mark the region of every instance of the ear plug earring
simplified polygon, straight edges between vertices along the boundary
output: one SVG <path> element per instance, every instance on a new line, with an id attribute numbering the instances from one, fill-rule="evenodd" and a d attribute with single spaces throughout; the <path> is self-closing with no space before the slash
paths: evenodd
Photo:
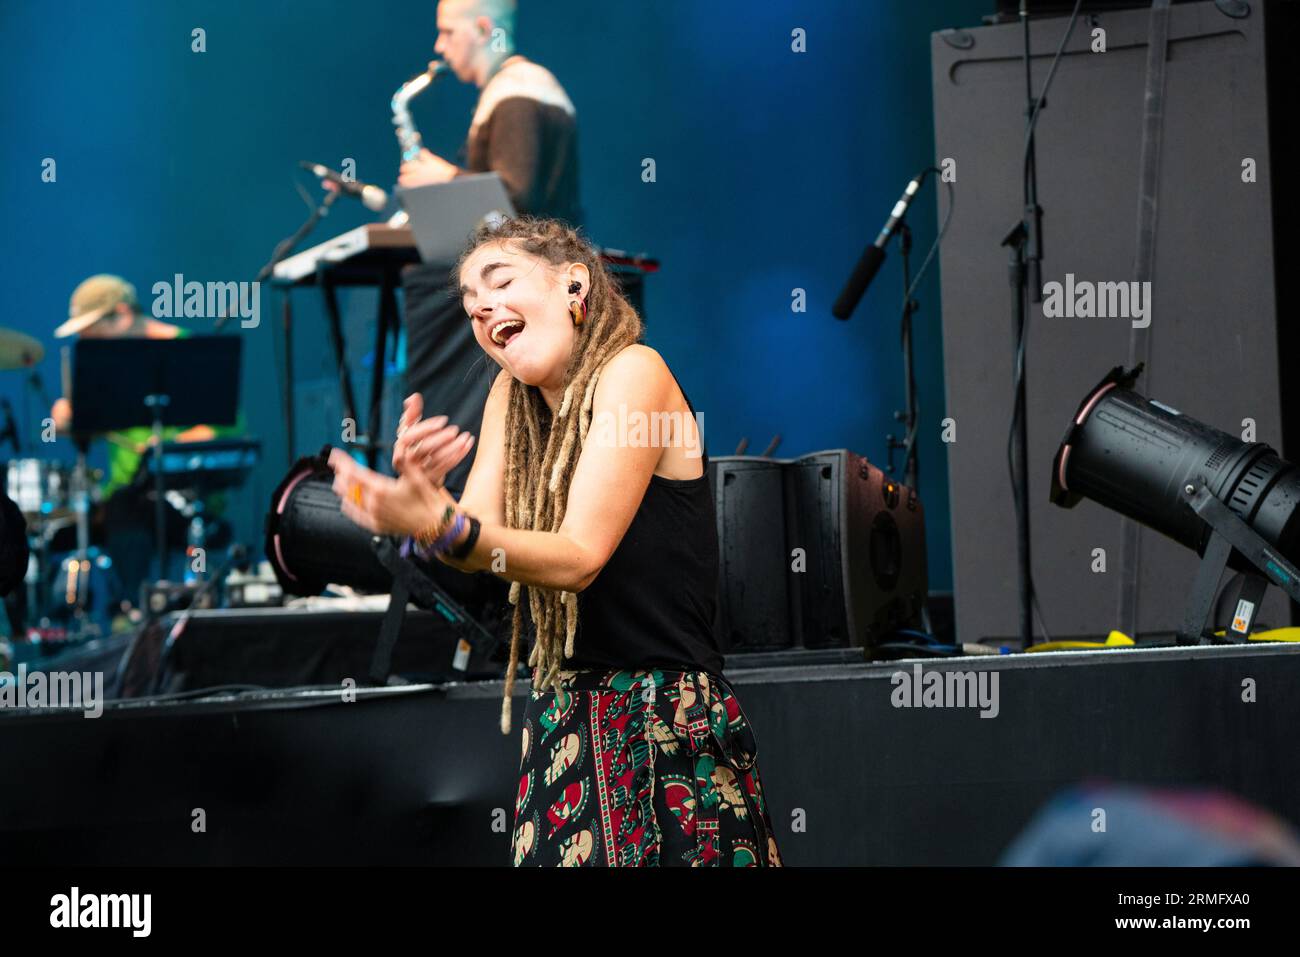
<path id="1" fill-rule="evenodd" d="M 570 301 L 570 312 L 575 326 L 581 326 L 587 315 L 587 307 L 584 299 L 579 298 Z M 571 294 L 577 294 L 581 288 L 581 283 L 575 280 L 569 284 L 568 291 Z"/>

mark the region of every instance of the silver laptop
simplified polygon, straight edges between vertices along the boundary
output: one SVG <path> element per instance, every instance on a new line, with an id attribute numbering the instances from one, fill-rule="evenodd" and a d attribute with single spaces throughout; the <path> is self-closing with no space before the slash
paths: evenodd
<path id="1" fill-rule="evenodd" d="M 491 172 L 458 177 L 445 183 L 411 188 L 398 187 L 395 194 L 408 215 L 411 228 L 422 260 L 427 263 L 450 263 L 456 260 L 474 230 L 486 219 L 500 221 L 515 217 L 515 211 L 498 173 Z"/>

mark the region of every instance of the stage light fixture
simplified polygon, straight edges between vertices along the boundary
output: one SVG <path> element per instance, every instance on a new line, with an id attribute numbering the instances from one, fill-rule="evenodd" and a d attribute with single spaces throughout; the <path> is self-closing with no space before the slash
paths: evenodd
<path id="1" fill-rule="evenodd" d="M 1247 442 L 1202 423 L 1165 404 L 1140 395 L 1131 388 L 1144 366 L 1126 372 L 1118 365 L 1084 397 L 1053 460 L 1051 502 L 1069 509 L 1086 497 L 1195 550 L 1203 558 L 1186 609 L 1179 642 L 1198 643 L 1211 637 L 1204 633 L 1224 568 L 1243 572 L 1242 588 L 1227 638 L 1242 641 L 1248 636 L 1268 582 L 1282 588 L 1293 600 L 1300 601 L 1300 573 L 1295 564 L 1300 552 L 1300 471 L 1263 443 Z"/>
<path id="2" fill-rule="evenodd" d="M 329 584 L 345 585 L 360 591 L 386 593 L 392 587 L 392 574 L 379 559 L 371 533 L 355 524 L 342 513 L 339 501 L 332 489 L 334 474 L 327 461 L 325 448 L 320 455 L 299 459 L 276 488 L 266 520 L 265 552 L 285 595 L 309 596 L 319 594 Z"/>
<path id="3" fill-rule="evenodd" d="M 390 594 L 368 678 L 375 685 L 385 684 L 391 671 L 392 651 L 401 629 L 408 602 L 441 614 L 458 636 L 451 667 L 462 672 L 482 670 L 491 659 L 500 641 L 437 581 L 400 553 L 398 542 L 390 536 L 376 536 L 347 519 L 332 488 L 334 473 L 328 462 L 328 446 L 317 455 L 298 460 L 275 489 L 266 520 L 265 552 L 285 595 L 309 596 L 319 594 L 329 584 L 349 586 L 359 591 Z M 504 606 L 506 592 L 502 586 L 499 595 Z"/>

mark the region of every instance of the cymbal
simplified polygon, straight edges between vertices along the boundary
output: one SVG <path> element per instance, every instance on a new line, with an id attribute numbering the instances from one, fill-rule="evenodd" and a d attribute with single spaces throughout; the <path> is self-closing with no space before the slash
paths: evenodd
<path id="1" fill-rule="evenodd" d="M 27 368 L 39 363 L 44 357 L 45 351 L 40 341 L 24 333 L 0 326 L 0 371 Z"/>

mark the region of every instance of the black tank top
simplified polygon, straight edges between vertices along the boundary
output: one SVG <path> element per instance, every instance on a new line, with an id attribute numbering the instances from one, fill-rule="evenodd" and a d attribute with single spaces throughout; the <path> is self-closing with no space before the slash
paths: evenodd
<path id="1" fill-rule="evenodd" d="M 579 615 L 573 658 L 566 660 L 566 667 L 622 669 L 656 667 L 702 670 L 720 676 L 724 662 L 713 628 L 717 598 L 718 550 L 714 502 L 707 475 L 708 455 L 697 427 L 705 472 L 698 479 L 676 480 L 652 475 L 641 503 L 623 539 L 593 582 L 578 595 Z M 694 409 L 684 391 L 683 396 L 693 417 Z"/>

